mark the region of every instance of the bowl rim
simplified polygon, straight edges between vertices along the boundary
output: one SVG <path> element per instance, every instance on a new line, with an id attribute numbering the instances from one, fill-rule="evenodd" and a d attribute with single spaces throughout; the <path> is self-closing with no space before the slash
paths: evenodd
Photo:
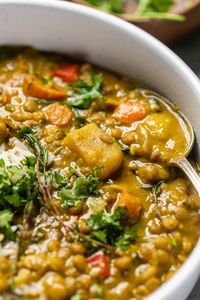
<path id="1" fill-rule="evenodd" d="M 143 41 L 150 47 L 151 51 L 162 53 L 162 56 L 168 59 L 169 66 L 178 70 L 177 74 L 181 73 L 183 77 L 187 78 L 188 85 L 190 86 L 190 89 L 194 89 L 196 97 L 200 99 L 200 82 L 198 78 L 190 68 L 171 50 L 165 45 L 149 34 L 136 26 L 125 21 L 117 17 L 93 8 L 68 2 L 56 0 L 47 0 L 42 2 L 41 0 L 0 0 L 0 7 L 3 5 L 8 7 L 14 5 L 25 7 L 43 7 L 54 10 L 64 10 L 88 17 L 97 19 L 112 26 L 120 28 L 122 34 L 127 31 L 136 40 Z M 172 277 L 160 286 L 151 294 L 144 299 L 149 300 L 162 300 L 163 295 L 167 299 L 171 299 L 172 293 L 178 290 L 187 282 L 188 278 L 192 277 L 194 270 L 200 275 L 200 238 L 186 260 Z"/>

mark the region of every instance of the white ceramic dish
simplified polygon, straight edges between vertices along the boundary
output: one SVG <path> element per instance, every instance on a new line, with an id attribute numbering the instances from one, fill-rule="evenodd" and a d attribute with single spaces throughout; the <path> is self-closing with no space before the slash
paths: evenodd
<path id="1" fill-rule="evenodd" d="M 46 50 L 51 50 L 81 56 L 86 60 L 118 72 L 125 75 L 141 80 L 149 86 L 157 90 L 175 102 L 186 115 L 191 122 L 195 130 L 196 134 L 197 144 L 200 143 L 200 83 L 198 79 L 186 65 L 174 54 L 159 42 L 146 33 L 136 27 L 110 15 L 88 8 L 73 4 L 58 1 L 48 0 L 0 0 L 0 45 L 4 44 L 31 45 L 38 48 Z M 200 241 L 187 260 L 171 280 L 163 285 L 147 298 L 149 300 L 185 300 L 200 274 Z M 200 156 L 199 153 L 200 147 L 197 146 L 197 160 Z"/>

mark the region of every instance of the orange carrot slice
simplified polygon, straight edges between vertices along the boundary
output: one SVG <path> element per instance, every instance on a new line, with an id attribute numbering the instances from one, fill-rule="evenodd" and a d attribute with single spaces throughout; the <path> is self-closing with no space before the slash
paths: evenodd
<path id="1" fill-rule="evenodd" d="M 118 195 L 117 202 L 117 206 L 120 207 L 125 207 L 127 210 L 126 215 L 130 217 L 134 217 L 138 216 L 141 209 L 141 203 L 138 197 L 135 196 L 125 191 L 123 191 Z"/>
<path id="2" fill-rule="evenodd" d="M 31 76 L 26 76 L 24 80 L 23 86 L 23 90 L 26 95 L 40 99 L 53 100 L 61 100 L 66 97 L 67 91 L 67 89 L 66 88 L 56 87 L 49 87 L 49 86 L 44 84 L 39 80 L 38 79 Z"/>
<path id="3" fill-rule="evenodd" d="M 46 112 L 47 119 L 51 124 L 59 126 L 67 126 L 71 125 L 72 121 L 72 116 L 73 118 L 72 112 L 69 108 L 55 103 L 49 106 Z"/>
<path id="4" fill-rule="evenodd" d="M 137 102 L 133 103 L 127 102 L 129 103 L 121 103 L 115 110 L 113 114 L 113 117 L 118 120 L 122 123 L 124 124 L 128 124 L 128 125 L 136 121 L 142 120 L 148 113 L 148 111 L 147 107 L 143 104 Z"/>

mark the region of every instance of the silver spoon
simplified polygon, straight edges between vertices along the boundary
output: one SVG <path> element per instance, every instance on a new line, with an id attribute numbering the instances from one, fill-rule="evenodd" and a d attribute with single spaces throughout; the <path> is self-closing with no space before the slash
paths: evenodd
<path id="1" fill-rule="evenodd" d="M 181 113 L 182 114 L 180 114 L 187 126 L 190 134 L 190 142 L 188 147 L 184 155 L 175 159 L 172 159 L 171 164 L 172 164 L 179 167 L 185 173 L 192 183 L 199 197 L 200 197 L 200 177 L 197 173 L 196 171 L 188 160 L 187 157 L 191 151 L 193 147 L 195 138 L 194 132 L 192 127 L 190 123 L 186 117 Z"/>
<path id="2" fill-rule="evenodd" d="M 187 157 L 191 151 L 193 147 L 195 139 L 194 131 L 191 124 L 182 112 L 178 112 L 179 116 L 181 117 L 187 128 L 189 133 L 190 139 L 188 147 L 183 155 L 177 158 L 174 158 L 170 160 L 170 164 L 180 168 L 186 175 L 189 179 L 193 185 L 199 197 L 200 197 L 200 177 L 197 173 L 196 171 L 188 160 Z M 151 96 L 156 97 L 157 100 L 163 102 L 168 105 L 173 109 L 175 106 L 174 104 L 164 97 L 156 93 L 152 93 L 152 91 L 147 90 L 143 90 L 144 93 L 151 97 Z"/>

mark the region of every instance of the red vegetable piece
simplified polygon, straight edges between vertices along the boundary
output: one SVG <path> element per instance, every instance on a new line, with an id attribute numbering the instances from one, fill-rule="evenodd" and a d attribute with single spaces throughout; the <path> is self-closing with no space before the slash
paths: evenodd
<path id="1" fill-rule="evenodd" d="M 59 77 L 60 78 L 65 82 L 69 82 L 69 83 L 77 81 L 78 77 L 78 66 L 76 65 L 67 65 L 60 69 L 54 71 L 53 76 Z"/>
<path id="2" fill-rule="evenodd" d="M 92 256 L 88 257 L 86 261 L 87 261 L 88 265 L 94 267 L 99 267 L 101 271 L 100 270 L 100 274 L 101 278 L 105 278 L 109 276 L 110 274 L 109 260 L 108 259 L 105 255 L 103 251 L 99 251 L 95 253 Z"/>

